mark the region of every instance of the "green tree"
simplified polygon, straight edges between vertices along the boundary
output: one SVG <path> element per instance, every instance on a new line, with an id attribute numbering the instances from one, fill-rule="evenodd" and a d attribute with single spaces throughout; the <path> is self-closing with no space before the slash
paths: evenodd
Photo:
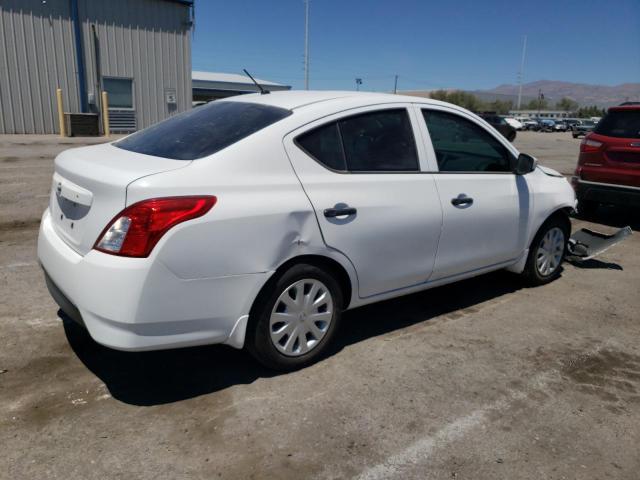
<path id="1" fill-rule="evenodd" d="M 430 98 L 442 101 L 447 101 L 448 93 L 446 90 L 435 90 L 430 93 Z"/>
<path id="2" fill-rule="evenodd" d="M 567 97 L 563 97 L 561 100 L 556 103 L 556 107 L 558 110 L 562 110 L 566 112 L 572 112 L 577 110 L 579 106 L 579 104 L 575 101 Z"/>
<path id="3" fill-rule="evenodd" d="M 457 90 L 451 91 L 441 90 L 437 90 L 430 93 L 430 97 L 433 99 L 439 100 L 451 103 L 473 111 L 478 111 L 484 109 L 485 105 L 474 95 L 468 92 Z"/>
<path id="4" fill-rule="evenodd" d="M 578 109 L 576 113 L 579 118 L 599 117 L 604 115 L 606 113 L 606 109 L 602 109 L 595 105 L 591 105 L 593 106 L 583 107 Z"/>
<path id="5" fill-rule="evenodd" d="M 541 99 L 540 101 L 537 99 L 532 99 L 526 104 L 526 108 L 524 109 L 531 110 L 539 110 L 537 109 L 543 110 L 548 109 L 548 103 L 546 99 Z"/>
<path id="6" fill-rule="evenodd" d="M 497 100 L 490 102 L 487 106 L 487 110 L 494 111 L 499 114 L 508 114 L 509 111 L 513 109 L 513 101 L 506 101 Z"/>

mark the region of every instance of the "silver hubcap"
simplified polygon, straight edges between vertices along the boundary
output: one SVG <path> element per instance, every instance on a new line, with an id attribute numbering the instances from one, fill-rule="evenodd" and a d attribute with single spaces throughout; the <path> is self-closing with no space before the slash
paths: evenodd
<path id="1" fill-rule="evenodd" d="M 565 247 L 565 236 L 562 230 L 557 227 L 552 227 L 544 236 L 537 251 L 536 258 L 536 266 L 540 274 L 544 276 L 550 275 L 556 271 L 560 264 Z"/>
<path id="2" fill-rule="evenodd" d="M 275 303 L 270 319 L 270 338 L 276 348 L 286 356 L 300 356 L 314 349 L 326 334 L 333 318 L 334 308 L 331 293 L 323 283 L 315 279 L 304 279 L 296 282 L 284 290 Z"/>

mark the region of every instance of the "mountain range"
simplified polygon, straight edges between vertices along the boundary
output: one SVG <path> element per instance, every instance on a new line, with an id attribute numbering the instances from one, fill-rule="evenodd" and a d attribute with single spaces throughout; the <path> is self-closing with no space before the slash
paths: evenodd
<path id="1" fill-rule="evenodd" d="M 627 101 L 640 101 L 640 83 L 626 83 L 614 86 L 598 85 L 547 80 L 540 80 L 522 85 L 522 91 L 523 103 L 537 96 L 540 90 L 551 104 L 565 97 L 575 100 L 582 106 L 596 105 L 600 107 L 607 107 Z M 490 100 L 490 96 L 495 95 L 494 99 L 507 100 L 517 100 L 519 85 L 504 84 L 488 90 L 479 90 L 471 92 L 486 100 Z"/>

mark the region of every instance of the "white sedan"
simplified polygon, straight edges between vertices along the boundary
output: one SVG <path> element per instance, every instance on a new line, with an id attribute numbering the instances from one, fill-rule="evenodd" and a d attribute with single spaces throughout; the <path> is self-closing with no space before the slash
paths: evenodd
<path id="1" fill-rule="evenodd" d="M 576 206 L 573 190 L 561 174 L 538 165 L 534 158 L 520 153 L 493 128 L 477 116 L 457 106 L 429 99 L 374 93 L 293 91 L 246 95 L 209 103 L 112 143 L 68 150 L 56 157 L 49 209 L 43 214 L 37 250 L 51 294 L 70 318 L 82 323 L 97 342 L 119 350 L 149 350 L 219 343 L 246 348 L 267 366 L 283 370 L 301 367 L 319 358 L 337 333 L 342 311 L 504 268 L 523 275 L 529 284 L 543 284 L 558 277 L 570 232 L 569 212 Z"/>

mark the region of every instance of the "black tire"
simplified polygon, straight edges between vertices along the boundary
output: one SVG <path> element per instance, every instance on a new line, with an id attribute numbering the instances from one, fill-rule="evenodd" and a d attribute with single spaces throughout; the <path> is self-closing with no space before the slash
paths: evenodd
<path id="1" fill-rule="evenodd" d="M 507 138 L 509 142 L 513 142 L 515 140 L 516 136 L 516 132 L 515 131 L 511 131 L 513 132 L 510 132 Z"/>
<path id="2" fill-rule="evenodd" d="M 574 133 L 573 132 L 572 136 L 574 139 L 578 138 L 578 135 Z"/>
<path id="3" fill-rule="evenodd" d="M 524 270 L 521 275 L 526 284 L 530 286 L 537 286 L 546 284 L 551 282 L 560 276 L 561 270 L 561 266 L 566 254 L 566 246 L 570 233 L 570 223 L 567 218 L 562 218 L 559 214 L 547 220 L 539 229 L 530 246 L 527 261 Z M 546 275 L 541 274 L 536 265 L 537 256 L 540 245 L 545 235 L 553 228 L 558 228 L 564 233 L 564 246 L 560 260 L 556 268 L 550 274 Z"/>
<path id="4" fill-rule="evenodd" d="M 261 363 L 271 369 L 282 371 L 292 371 L 310 365 L 324 356 L 338 329 L 342 314 L 343 303 L 343 293 L 338 282 L 330 273 L 314 265 L 306 264 L 295 264 L 272 281 L 267 284 L 256 300 L 250 314 L 245 343 L 247 350 Z M 326 332 L 319 342 L 309 352 L 296 356 L 288 356 L 278 350 L 271 339 L 270 330 L 270 318 L 279 297 L 295 283 L 307 279 L 319 280 L 328 289 L 332 299 L 333 307 L 333 315 Z"/>

